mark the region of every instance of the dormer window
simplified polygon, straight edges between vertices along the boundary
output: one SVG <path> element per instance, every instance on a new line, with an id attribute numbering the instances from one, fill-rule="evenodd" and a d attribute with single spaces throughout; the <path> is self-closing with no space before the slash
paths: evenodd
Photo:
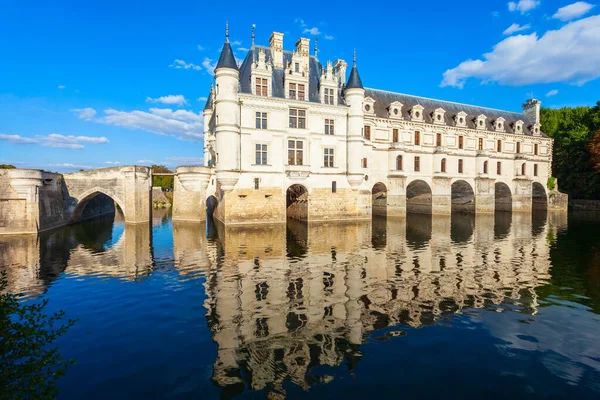
<path id="1" fill-rule="evenodd" d="M 520 120 L 519 120 L 515 122 L 513 126 L 514 128 L 514 132 L 517 134 L 522 134 L 523 132 L 523 126 L 524 122 Z"/>
<path id="2" fill-rule="evenodd" d="M 534 124 L 531 129 L 531 133 L 532 132 L 534 136 L 539 136 L 541 133 L 540 128 L 540 124 Z"/>
<path id="3" fill-rule="evenodd" d="M 503 117 L 500 117 L 496 119 L 494 123 L 494 127 L 497 132 L 504 132 L 505 120 Z"/>
<path id="4" fill-rule="evenodd" d="M 482 114 L 477 117 L 476 117 L 475 121 L 476 129 L 482 130 L 486 129 L 486 121 L 487 117 L 484 115 Z"/>
<path id="5" fill-rule="evenodd" d="M 445 110 L 442 108 L 437 108 L 432 114 L 432 119 L 434 124 L 444 124 L 445 122 L 444 116 L 445 114 Z"/>
<path id="6" fill-rule="evenodd" d="M 467 115 L 464 111 L 462 111 L 458 113 L 454 116 L 455 125 L 461 127 L 466 127 L 466 119 Z"/>
<path id="7" fill-rule="evenodd" d="M 424 107 L 420 105 L 416 105 L 411 108 L 410 117 L 411 115 L 411 120 L 416 121 L 423 121 L 423 113 Z"/>
<path id="8" fill-rule="evenodd" d="M 402 119 L 402 114 L 401 110 L 403 106 L 403 104 L 397 101 L 394 102 L 389 105 L 388 110 L 388 118 L 395 119 Z"/>
<path id="9" fill-rule="evenodd" d="M 299 73 L 300 71 L 300 65 L 297 61 L 294 65 L 294 72 Z"/>
<path id="10" fill-rule="evenodd" d="M 364 106 L 363 106 L 365 113 L 365 114 L 374 115 L 374 106 L 375 100 L 370 97 L 366 97 L 364 101 Z"/>
<path id="11" fill-rule="evenodd" d="M 324 88 L 324 95 L 323 100 L 324 104 L 328 104 L 332 105 L 335 104 L 334 101 L 335 89 L 331 88 Z"/>

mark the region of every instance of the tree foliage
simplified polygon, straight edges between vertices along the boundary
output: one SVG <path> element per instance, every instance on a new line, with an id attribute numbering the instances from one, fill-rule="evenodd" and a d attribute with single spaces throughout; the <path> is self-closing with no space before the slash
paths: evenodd
<path id="1" fill-rule="evenodd" d="M 594 133 L 588 145 L 588 149 L 590 156 L 591 162 L 593 167 L 598 174 L 600 174 L 600 129 Z"/>
<path id="2" fill-rule="evenodd" d="M 15 169 L 17 168 L 13 165 L 9 164 L 0 164 L 0 169 Z"/>
<path id="3" fill-rule="evenodd" d="M 52 343 L 60 336 L 65 334 L 76 321 L 70 319 L 63 324 L 64 314 L 63 310 L 48 316 L 44 311 L 47 304 L 47 299 L 37 304 L 26 305 L 19 301 L 22 295 L 6 293 L 7 284 L 6 275 L 4 272 L 0 278 L 0 399 L 41 399 L 54 398 L 58 395 L 57 383 L 58 379 L 63 376 L 68 365 L 74 363 L 74 360 L 63 360 L 57 347 L 52 347 Z"/>
<path id="4" fill-rule="evenodd" d="M 174 176 L 153 176 L 153 186 L 173 189 L 174 185 Z M 160 165 L 152 165 L 153 172 L 162 173 L 171 173 L 173 172 L 164 166 Z"/>
<path id="5" fill-rule="evenodd" d="M 557 176 L 561 191 L 568 193 L 573 198 L 579 198 L 596 199 L 600 198 L 600 174 L 594 167 L 594 150 L 600 155 L 600 144 L 594 148 L 594 133 L 600 129 L 600 100 L 595 107 L 581 107 L 554 109 L 542 108 L 541 113 L 542 130 L 554 139 L 553 160 L 553 175 Z M 600 142 L 600 138 L 596 138 L 597 142 Z"/>

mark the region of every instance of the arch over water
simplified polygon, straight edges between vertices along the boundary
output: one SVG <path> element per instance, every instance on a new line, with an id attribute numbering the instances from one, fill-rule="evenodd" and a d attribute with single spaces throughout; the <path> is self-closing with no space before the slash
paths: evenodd
<path id="1" fill-rule="evenodd" d="M 451 212 L 474 213 L 475 211 L 475 198 L 474 191 L 471 185 L 467 182 L 463 180 L 459 180 L 454 182 L 451 186 Z"/>
<path id="2" fill-rule="evenodd" d="M 218 206 L 218 201 L 216 197 L 212 195 L 207 198 L 206 203 L 206 213 L 207 219 L 212 218 L 216 209 Z"/>
<path id="3" fill-rule="evenodd" d="M 289 187 L 286 192 L 286 214 L 287 218 L 298 219 L 298 220 L 307 221 L 308 219 L 308 202 L 309 198 L 308 191 L 306 187 L 300 184 L 294 184 Z"/>
<path id="4" fill-rule="evenodd" d="M 387 188 L 384 183 L 378 182 L 373 186 L 372 191 L 372 216 L 387 216 Z"/>
<path id="5" fill-rule="evenodd" d="M 76 204 L 70 216 L 70 222 L 73 223 L 103 215 L 114 214 L 118 209 L 125 216 L 126 210 L 125 210 L 123 201 L 106 189 L 96 187 L 83 192 L 76 200 Z"/>
<path id="6" fill-rule="evenodd" d="M 495 185 L 495 211 L 512 211 L 512 194 L 510 189 L 508 185 L 502 182 L 496 182 Z"/>
<path id="7" fill-rule="evenodd" d="M 548 204 L 548 200 L 546 191 L 543 185 L 538 182 L 533 182 L 532 187 L 532 210 L 547 210 Z"/>
<path id="8" fill-rule="evenodd" d="M 406 191 L 406 208 L 407 212 L 411 213 L 432 214 L 432 191 L 430 186 L 424 180 L 415 180 L 408 185 Z"/>

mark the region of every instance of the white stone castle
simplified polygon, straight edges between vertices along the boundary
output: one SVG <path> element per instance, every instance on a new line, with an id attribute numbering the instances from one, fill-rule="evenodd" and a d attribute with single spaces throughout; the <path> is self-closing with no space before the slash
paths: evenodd
<path id="1" fill-rule="evenodd" d="M 207 205 L 222 223 L 284 222 L 289 217 L 310 221 L 370 218 L 372 214 L 403 216 L 408 211 L 443 214 L 459 211 L 491 213 L 497 210 L 529 211 L 536 207 L 563 208 L 552 199 L 563 198 L 558 191 L 550 197 L 546 182 L 551 175 L 552 139 L 542 133 L 540 123 L 540 101 L 532 99 L 523 104 L 523 114 L 413 96 L 363 87 L 356 63 L 356 54 L 347 80 L 346 75 L 347 62 L 340 60 L 322 65 L 316 53 L 310 54 L 310 39 L 300 38 L 292 51 L 284 50 L 283 33 L 273 32 L 268 47 L 255 45 L 253 32 L 252 47 L 240 66 L 236 61 L 227 36 L 215 70 L 215 80 L 205 108 L 204 149 L 205 167 L 180 167 L 177 171 L 174 219 L 198 219 Z M 193 210 L 188 207 L 190 201 L 200 205 Z"/>

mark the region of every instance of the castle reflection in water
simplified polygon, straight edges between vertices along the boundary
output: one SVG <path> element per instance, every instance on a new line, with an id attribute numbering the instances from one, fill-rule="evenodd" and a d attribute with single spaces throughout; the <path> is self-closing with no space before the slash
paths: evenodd
<path id="1" fill-rule="evenodd" d="M 291 221 L 285 226 L 224 227 L 172 222 L 173 258 L 169 260 L 180 275 L 204 279 L 206 319 L 218 349 L 212 376 L 213 382 L 234 392 L 241 391 L 245 385 L 255 390 L 268 387 L 281 391 L 286 380 L 305 388 L 324 378 L 310 377 L 310 367 L 318 365 L 338 366 L 345 362 L 351 368 L 361 357 L 360 345 L 376 330 L 389 327 L 382 338 L 402 335 L 401 326 L 419 327 L 434 324 L 445 316 L 463 312 L 465 308 L 486 308 L 501 312 L 504 307 L 518 306 L 522 313 L 536 314 L 538 305 L 535 288 L 549 282 L 551 244 L 558 232 L 567 226 L 566 214 L 498 214 L 492 215 L 429 216 L 409 214 L 405 219 L 376 219 L 371 222 L 308 224 Z M 93 275 L 137 281 L 156 270 L 165 259 L 157 260 L 152 244 L 152 229 L 147 225 L 126 225 L 100 220 L 33 237 L 9 237 L 0 239 L 0 265 L 8 265 L 9 289 L 34 295 L 43 293 L 51 281 L 60 274 Z M 171 223 L 166 215 L 156 215 L 154 225 Z"/>

